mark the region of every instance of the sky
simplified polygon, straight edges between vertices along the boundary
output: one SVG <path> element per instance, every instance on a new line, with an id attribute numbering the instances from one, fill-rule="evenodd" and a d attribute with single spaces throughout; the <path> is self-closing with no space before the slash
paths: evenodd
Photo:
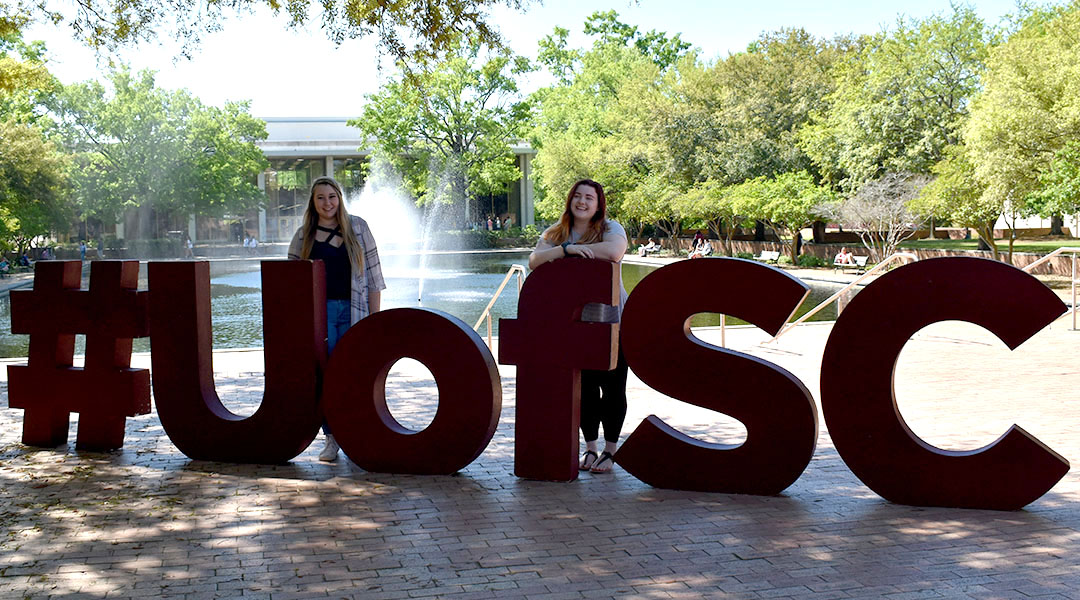
<path id="1" fill-rule="evenodd" d="M 207 35 L 191 59 L 177 58 L 179 45 L 167 39 L 121 52 L 118 58 L 136 70 L 147 68 L 158 71 L 157 85 L 170 89 L 186 88 L 206 104 L 221 106 L 226 101 L 251 101 L 251 113 L 258 117 L 353 117 L 361 113 L 365 95 L 373 93 L 394 75 L 392 60 L 380 58 L 373 39 L 349 40 L 337 47 L 323 36 L 316 24 L 300 30 L 288 30 L 284 16 L 275 16 L 266 8 L 252 14 L 229 18 L 220 32 Z M 491 19 L 515 53 L 535 58 L 538 41 L 558 26 L 571 30 L 570 47 L 581 47 L 589 43 L 581 30 L 587 16 L 596 11 L 617 10 L 621 21 L 645 31 L 654 30 L 677 34 L 700 50 L 704 58 L 713 59 L 742 50 L 762 33 L 786 27 L 801 27 L 817 37 L 877 32 L 894 24 L 899 15 L 916 18 L 951 13 L 949 0 L 909 0 L 902 4 L 855 0 L 807 2 L 803 0 L 766 0 L 731 2 L 706 0 L 547 0 L 530 4 L 524 12 L 500 7 L 492 10 Z M 45 40 L 50 60 L 49 69 L 65 83 L 102 78 L 104 62 L 72 38 L 68 29 L 49 25 L 36 25 L 23 38 Z M 972 3 L 981 17 L 992 25 L 1015 10 L 1015 0 L 986 0 Z M 525 92 L 546 84 L 544 75 L 535 74 L 521 84 Z"/>

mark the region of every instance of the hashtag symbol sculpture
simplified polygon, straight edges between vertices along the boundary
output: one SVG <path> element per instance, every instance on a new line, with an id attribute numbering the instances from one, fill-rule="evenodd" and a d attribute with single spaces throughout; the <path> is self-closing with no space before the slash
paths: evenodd
<path id="1" fill-rule="evenodd" d="M 135 261 L 95 261 L 92 265 L 89 291 L 81 289 L 81 261 L 42 261 L 35 264 L 34 290 L 15 290 L 10 293 L 12 333 L 31 335 L 28 364 L 9 366 L 9 407 L 24 409 L 22 442 L 29 446 L 54 447 L 67 442 L 70 412 L 79 412 L 76 448 L 102 451 L 122 448 L 126 417 L 150 413 L 150 375 L 148 369 L 131 369 L 132 338 L 148 336 L 147 292 L 137 290 L 139 263 Z M 75 334 L 86 334 L 85 367 L 73 367 Z"/>

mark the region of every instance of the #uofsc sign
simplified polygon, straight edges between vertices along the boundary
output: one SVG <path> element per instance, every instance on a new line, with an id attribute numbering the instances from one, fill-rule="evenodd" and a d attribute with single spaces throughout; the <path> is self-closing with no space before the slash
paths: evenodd
<path id="1" fill-rule="evenodd" d="M 176 447 L 191 459 L 280 464 L 305 451 L 325 418 L 347 456 L 367 471 L 449 475 L 478 458 L 494 435 L 501 411 L 501 383 L 495 360 L 478 335 L 457 318 L 429 309 L 391 309 L 366 317 L 344 335 L 329 362 L 326 356 L 325 277 L 321 261 L 269 261 L 263 263 L 265 390 L 260 408 L 248 418 L 232 414 L 219 400 L 212 380 L 209 267 L 206 262 L 150 262 L 148 291 L 137 290 L 137 261 L 94 261 L 89 290 L 81 290 L 79 261 L 38 262 L 33 291 L 12 291 L 12 332 L 31 334 L 28 365 L 9 366 L 9 405 L 24 410 L 23 443 L 51 447 L 66 442 L 69 412 L 80 412 L 77 446 L 98 450 L 122 447 L 125 417 L 149 413 L 150 372 L 130 368 L 131 339 L 150 335 L 153 394 L 162 426 Z M 739 445 L 709 444 L 685 435 L 651 415 L 628 436 L 614 458 L 625 470 L 654 487 L 711 492 L 776 495 L 800 477 L 815 452 L 818 424 L 814 398 L 797 376 L 768 361 L 703 342 L 689 333 L 688 318 L 702 311 L 734 315 L 774 335 L 809 292 L 805 284 L 780 270 L 747 260 L 719 258 L 670 264 L 644 277 L 628 299 L 621 325 L 581 322 L 581 308 L 588 303 L 617 304 L 619 297 L 618 265 L 598 260 L 558 260 L 534 270 L 521 289 L 517 319 L 502 319 L 499 363 L 516 365 L 515 475 L 530 479 L 569 481 L 577 477 L 581 369 L 613 369 L 620 338 L 629 365 L 645 384 L 673 398 L 731 416 L 747 427 L 747 439 Z M 1067 310 L 1058 297 L 1030 275 L 999 262 L 968 257 L 921 260 L 883 275 L 857 295 L 835 323 L 822 358 L 821 408 L 837 452 L 857 477 L 883 498 L 903 504 L 1015 510 L 1039 498 L 1067 473 L 1070 463 L 1015 424 L 995 442 L 977 451 L 947 451 L 931 446 L 910 432 L 896 406 L 891 376 L 901 349 L 915 332 L 937 321 L 960 320 L 983 326 L 1013 349 Z M 385 381 L 392 364 L 408 356 L 429 368 L 438 386 L 438 409 L 431 425 L 419 432 L 403 428 L 386 408 Z M 86 367 L 71 366 L 76 333 L 87 335 Z M 855 374 L 844 366 L 866 364 Z"/>

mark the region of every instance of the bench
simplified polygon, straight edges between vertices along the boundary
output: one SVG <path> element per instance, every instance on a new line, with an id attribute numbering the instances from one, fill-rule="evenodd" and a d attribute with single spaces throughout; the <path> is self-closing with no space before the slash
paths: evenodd
<path id="1" fill-rule="evenodd" d="M 777 262 L 780 256 L 780 251 L 763 251 L 757 256 L 753 256 L 754 260 L 756 260 L 768 263 L 769 262 Z"/>
<path id="2" fill-rule="evenodd" d="M 858 273 L 862 273 L 866 271 L 866 268 L 869 257 L 867 256 L 852 256 L 853 261 L 848 263 L 834 262 L 834 271 L 838 269 L 842 272 L 846 271 L 848 269 L 853 269 Z"/>

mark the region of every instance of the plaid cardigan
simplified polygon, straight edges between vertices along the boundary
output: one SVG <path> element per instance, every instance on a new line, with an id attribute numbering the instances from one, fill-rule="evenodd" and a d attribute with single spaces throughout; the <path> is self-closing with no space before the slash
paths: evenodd
<path id="1" fill-rule="evenodd" d="M 360 320 L 369 314 L 368 300 L 369 292 L 382 290 L 386 288 L 376 244 L 369 227 L 365 220 L 357 216 L 349 215 L 353 230 L 362 246 L 364 254 L 364 268 L 362 273 L 352 272 L 350 301 L 351 309 L 351 325 Z M 303 233 L 301 227 L 294 235 L 288 250 L 288 259 L 299 260 L 303 245 Z"/>

